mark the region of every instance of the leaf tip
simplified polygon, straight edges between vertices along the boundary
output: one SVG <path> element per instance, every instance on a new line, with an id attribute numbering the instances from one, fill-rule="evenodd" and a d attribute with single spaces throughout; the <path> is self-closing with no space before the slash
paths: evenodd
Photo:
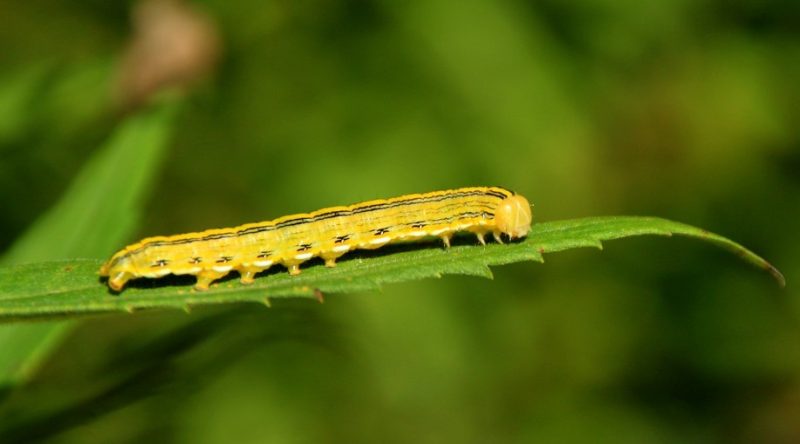
<path id="1" fill-rule="evenodd" d="M 767 263 L 766 265 L 766 269 L 772 276 L 777 282 L 780 287 L 783 288 L 786 286 L 786 281 L 784 276 L 776 267 L 771 264 Z"/>

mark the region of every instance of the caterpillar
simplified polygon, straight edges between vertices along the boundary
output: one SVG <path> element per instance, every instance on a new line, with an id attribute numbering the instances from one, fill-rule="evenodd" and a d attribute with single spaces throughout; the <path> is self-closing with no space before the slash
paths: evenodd
<path id="1" fill-rule="evenodd" d="M 375 249 L 390 243 L 415 241 L 439 237 L 448 248 L 453 234 L 464 231 L 474 233 L 481 244 L 485 244 L 484 235 L 491 233 L 497 242 L 502 243 L 502 234 L 513 240 L 528 235 L 532 219 L 531 206 L 525 197 L 500 187 L 468 187 L 457 189 L 399 196 L 390 199 L 374 200 L 347 206 L 330 207 L 312 212 L 286 216 L 270 221 L 242 225 L 232 228 L 214 229 L 193 233 L 145 238 L 118 251 L 100 268 L 99 275 L 107 278 L 108 287 L 117 292 L 122 291 L 127 281 L 137 278 L 158 278 L 170 274 L 196 276 L 195 290 L 207 290 L 213 282 L 236 270 L 243 285 L 252 283 L 256 274 L 278 264 L 285 266 L 291 275 L 299 274 L 301 264 L 315 257 L 323 258 L 326 267 L 334 267 L 338 258 L 353 249 Z"/>

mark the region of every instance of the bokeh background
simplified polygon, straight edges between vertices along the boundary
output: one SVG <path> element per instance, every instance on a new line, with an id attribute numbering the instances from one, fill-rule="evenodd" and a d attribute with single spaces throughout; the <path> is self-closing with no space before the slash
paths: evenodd
<path id="1" fill-rule="evenodd" d="M 550 255 L 544 265 L 524 264 L 495 268 L 495 281 L 459 277 L 392 285 L 380 293 L 330 295 L 324 303 L 277 300 L 272 309 L 251 306 L 99 317 L 81 321 L 26 382 L 0 396 L 0 422 L 10 439 L 61 442 L 586 442 L 800 442 L 800 251 L 797 239 L 800 197 L 800 3 L 793 1 L 469 0 L 383 1 L 379 0 L 27 1 L 0 0 L 0 249 L 5 249 L 59 198 L 79 170 L 118 125 L 166 89 L 179 90 L 183 104 L 172 131 L 167 158 L 150 195 L 135 237 L 232 225 L 361 200 L 470 185 L 504 185 L 532 199 L 537 221 L 610 214 L 654 215 L 689 223 L 729 236 L 768 258 L 787 275 L 786 289 L 711 246 L 687 240 L 642 238 L 607 243 L 604 251 L 582 250 Z"/>

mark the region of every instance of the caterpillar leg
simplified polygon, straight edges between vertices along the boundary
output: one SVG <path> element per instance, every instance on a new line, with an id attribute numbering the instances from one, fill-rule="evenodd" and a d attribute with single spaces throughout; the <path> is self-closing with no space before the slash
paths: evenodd
<path id="1" fill-rule="evenodd" d="M 452 235 L 453 234 L 448 233 L 440 236 L 440 237 L 444 244 L 445 248 L 450 248 L 450 242 Z"/>
<path id="2" fill-rule="evenodd" d="M 332 252 L 319 255 L 325 262 L 325 266 L 331 268 L 336 266 L 336 260 L 346 252 L 344 251 L 340 252 Z"/>
<path id="3" fill-rule="evenodd" d="M 238 270 L 240 274 L 240 283 L 247 285 L 254 283 L 254 278 L 256 274 L 266 269 L 265 268 L 253 267 L 242 267 Z"/>
<path id="4" fill-rule="evenodd" d="M 208 289 L 211 283 L 225 276 L 230 272 L 227 271 L 223 272 L 206 269 L 208 270 L 203 270 L 197 274 L 197 281 L 194 288 L 199 291 L 204 291 Z"/>
<path id="5" fill-rule="evenodd" d="M 253 283 L 254 281 L 254 277 L 256 273 L 255 271 L 240 271 L 240 282 L 245 285 L 248 285 Z"/>
<path id="6" fill-rule="evenodd" d="M 109 277 L 108 282 L 109 287 L 114 290 L 118 292 L 122 290 L 127 281 L 133 277 L 132 273 L 124 272 L 119 272 Z"/>
<path id="7" fill-rule="evenodd" d="M 287 267 L 290 275 L 299 275 L 301 271 L 300 265 L 308 259 L 302 258 L 304 259 L 292 259 L 284 261 L 283 265 Z"/>
<path id="8" fill-rule="evenodd" d="M 336 260 L 343 256 L 351 248 L 344 246 L 334 247 L 334 250 L 338 249 L 338 251 L 333 251 L 325 253 L 319 255 L 325 262 L 325 267 L 331 268 L 336 266 Z"/>
<path id="9" fill-rule="evenodd" d="M 476 226 L 470 228 L 469 231 L 475 235 L 478 241 L 481 245 L 486 245 L 485 235 L 487 234 L 489 230 L 488 230 L 482 226 Z"/>
<path id="10" fill-rule="evenodd" d="M 287 267 L 289 271 L 290 275 L 297 275 L 301 273 L 300 265 L 313 257 L 318 254 L 311 252 L 306 251 L 299 254 L 297 254 L 291 257 L 285 258 L 281 261 L 283 265 Z"/>
<path id="11" fill-rule="evenodd" d="M 500 243 L 498 244 L 502 244 L 504 243 L 501 236 L 501 232 L 497 231 L 493 231 L 493 236 L 496 242 Z"/>

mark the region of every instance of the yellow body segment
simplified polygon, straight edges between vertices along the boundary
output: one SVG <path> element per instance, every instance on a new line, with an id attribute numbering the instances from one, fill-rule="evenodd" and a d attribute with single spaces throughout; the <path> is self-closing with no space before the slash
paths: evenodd
<path id="1" fill-rule="evenodd" d="M 370 201 L 348 206 L 334 207 L 226 229 L 215 229 L 179 235 L 151 237 L 126 247 L 112 256 L 100 269 L 100 276 L 108 276 L 108 285 L 115 291 L 121 291 L 128 280 L 141 277 L 156 278 L 169 274 L 197 276 L 196 290 L 205 290 L 216 280 L 235 270 L 240 273 L 242 283 L 251 283 L 257 273 L 277 264 L 287 267 L 292 275 L 300 273 L 300 264 L 314 257 L 322 257 L 327 267 L 333 267 L 337 258 L 352 250 L 378 248 L 389 243 L 416 241 L 437 236 L 448 246 L 453 233 L 467 231 L 476 234 L 481 244 L 485 243 L 484 235 L 490 233 L 500 242 L 503 234 L 512 239 L 527 236 L 532 219 L 530 205 L 524 197 L 499 187 L 471 187 Z"/>

